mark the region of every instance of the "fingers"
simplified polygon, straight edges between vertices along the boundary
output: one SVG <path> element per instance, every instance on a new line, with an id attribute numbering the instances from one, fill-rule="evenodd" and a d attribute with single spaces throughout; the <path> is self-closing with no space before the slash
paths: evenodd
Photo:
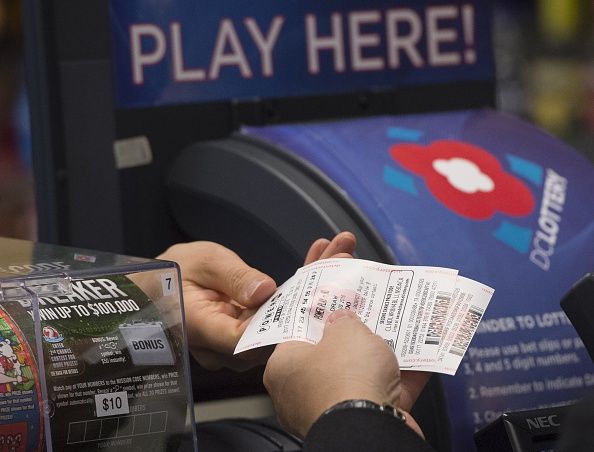
<path id="1" fill-rule="evenodd" d="M 165 252 L 159 258 L 177 261 L 180 266 L 183 279 L 190 280 L 202 287 L 210 288 L 227 295 L 247 307 L 256 307 L 262 304 L 276 289 L 276 284 L 269 276 L 249 266 L 235 253 L 221 245 L 210 242 L 193 242 L 189 243 L 174 245 Z"/>
<path id="2" fill-rule="evenodd" d="M 228 311 L 235 309 L 231 305 L 225 304 L 223 309 L 217 306 L 218 310 L 215 310 L 209 306 L 202 307 L 198 305 L 186 305 L 186 321 L 188 333 L 188 340 L 191 349 L 201 348 L 207 348 L 218 353 L 225 353 L 231 355 L 241 335 L 241 321 L 234 318 L 238 313 Z"/>
<path id="3" fill-rule="evenodd" d="M 356 238 L 352 233 L 348 232 L 342 232 L 337 234 L 323 252 L 319 258 L 320 259 L 324 259 L 332 257 L 338 254 L 345 253 L 351 255 L 353 254 L 356 246 Z"/>
<path id="4" fill-rule="evenodd" d="M 315 345 L 305 343 L 289 342 L 278 345 L 276 350 L 269 359 L 264 376 L 264 383 L 271 397 L 281 424 L 302 437 L 306 434 L 310 427 L 325 410 L 341 401 L 351 399 L 365 399 L 380 403 L 387 402 L 397 406 L 400 391 L 399 380 L 399 371 L 395 355 L 380 337 L 374 334 L 353 312 L 346 310 L 339 310 L 330 314 L 325 325 L 322 339 Z"/>
<path id="5" fill-rule="evenodd" d="M 361 327 L 367 329 L 354 313 L 348 310 L 342 309 L 332 313 L 327 319 L 323 333 L 322 340 L 328 340 L 332 337 L 338 336 L 344 334 L 354 333 L 355 330 Z"/>
<path id="6" fill-rule="evenodd" d="M 203 259 L 197 259 L 192 277 L 196 278 L 199 285 L 217 290 L 224 293 L 244 306 L 249 307 L 257 307 L 276 291 L 276 284 L 269 276 L 249 266 L 236 254 L 225 248 L 217 246 L 209 256 L 205 255 Z"/>
<path id="7" fill-rule="evenodd" d="M 280 371 L 286 371 L 286 367 L 284 363 L 288 360 L 293 364 L 300 353 L 306 353 L 315 346 L 312 344 L 301 341 L 289 341 L 287 342 L 281 343 L 275 346 L 268 360 L 267 367 L 268 374 L 272 373 L 274 374 Z M 265 384 L 269 377 L 265 375 Z"/>
<path id="8" fill-rule="evenodd" d="M 185 304 L 185 315 L 190 347 L 195 348 L 206 348 L 218 353 L 232 355 L 239 340 L 255 310 L 242 308 L 232 303 L 209 301 L 196 301 Z"/>
<path id="9" fill-rule="evenodd" d="M 310 247 L 306 256 L 304 263 L 306 265 L 315 261 L 318 260 L 324 251 L 328 246 L 331 242 L 329 240 L 324 238 L 320 238 L 313 243 Z"/>
<path id="10" fill-rule="evenodd" d="M 341 310 L 334 311 L 328 318 L 326 322 L 326 324 L 332 324 L 336 322 L 337 320 L 347 318 L 358 319 L 358 318 L 354 312 L 344 309 L 339 309 Z"/>
<path id="11" fill-rule="evenodd" d="M 326 322 L 321 342 L 338 342 L 342 344 L 360 344 L 366 340 L 370 345 L 376 342 L 381 344 L 385 348 L 384 352 L 389 351 L 388 355 L 392 358 L 393 352 L 381 337 L 372 332 L 354 312 L 345 309 L 341 309 L 331 313 Z M 398 364 L 395 358 L 395 366 L 398 370 Z"/>
<path id="12" fill-rule="evenodd" d="M 371 330 L 360 320 L 356 314 L 351 311 L 343 309 L 341 309 L 332 313 L 327 319 L 321 342 L 327 343 L 329 342 L 350 343 L 356 336 L 359 340 L 366 335 L 370 335 L 375 336 Z"/>
<path id="13" fill-rule="evenodd" d="M 330 241 L 326 239 L 319 239 L 314 242 L 310 248 L 306 256 L 305 263 L 306 265 L 320 259 L 324 259 L 332 257 L 350 257 L 354 252 L 356 245 L 356 238 L 351 232 L 342 232 L 338 234 Z"/>
<path id="14" fill-rule="evenodd" d="M 300 357 L 312 350 L 315 345 L 300 341 L 289 341 L 276 345 L 268 360 L 263 377 L 263 383 L 269 392 L 273 391 L 276 386 L 280 381 L 284 380 L 284 376 L 290 375 L 292 367 L 299 362 Z"/>

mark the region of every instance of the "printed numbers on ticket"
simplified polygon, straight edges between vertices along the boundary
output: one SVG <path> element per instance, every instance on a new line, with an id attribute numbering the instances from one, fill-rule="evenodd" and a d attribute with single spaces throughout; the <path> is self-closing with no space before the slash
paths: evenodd
<path id="1" fill-rule="evenodd" d="M 356 313 L 369 328 L 384 339 L 394 351 L 402 368 L 450 373 L 455 372 L 493 293 L 491 288 L 458 275 L 458 271 L 450 268 L 415 266 L 398 266 L 357 259 L 330 259 L 315 262 L 301 268 L 265 302 L 253 317 L 237 346 L 235 354 L 254 348 L 294 340 L 316 343 L 321 339 L 326 318 L 335 310 L 348 309 Z"/>

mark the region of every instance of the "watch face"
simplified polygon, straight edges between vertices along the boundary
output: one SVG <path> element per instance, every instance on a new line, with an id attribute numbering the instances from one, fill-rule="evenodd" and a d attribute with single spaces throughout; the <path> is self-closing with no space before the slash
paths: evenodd
<path id="1" fill-rule="evenodd" d="M 41 414 L 41 395 L 39 377 L 33 352 L 20 329 L 5 310 L 0 306 L 0 444 L 11 446 L 6 450 L 27 451 L 35 451 L 42 450 L 42 442 L 43 422 Z"/>

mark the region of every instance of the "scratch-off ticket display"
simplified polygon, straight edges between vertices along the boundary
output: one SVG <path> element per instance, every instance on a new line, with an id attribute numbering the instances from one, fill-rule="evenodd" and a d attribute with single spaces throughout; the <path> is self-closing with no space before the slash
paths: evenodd
<path id="1" fill-rule="evenodd" d="M 174 334 L 163 309 L 126 276 L 113 275 L 94 278 L 73 280 L 71 294 L 39 298 L 39 312 L 48 399 L 49 419 L 53 449 L 63 451 L 97 450 L 156 451 L 175 450 L 179 443 L 175 436 L 187 415 L 187 386 L 183 363 L 184 345 L 179 335 Z M 22 338 L 17 335 L 5 315 L 1 320 L 0 365 L 0 414 L 4 416 L 4 409 L 14 417 L 12 424 L 3 423 L 1 433 L 27 444 L 26 448 L 14 450 L 33 450 L 42 443 L 39 392 L 36 386 L 34 358 Z M 29 299 L 5 304 L 6 309 L 28 326 L 33 344 L 33 305 Z"/>
<path id="2" fill-rule="evenodd" d="M 34 356 L 32 351 L 19 328 L 6 311 L 0 306 L 0 450 L 11 451 L 37 451 L 42 449 L 42 429 L 40 383 Z"/>

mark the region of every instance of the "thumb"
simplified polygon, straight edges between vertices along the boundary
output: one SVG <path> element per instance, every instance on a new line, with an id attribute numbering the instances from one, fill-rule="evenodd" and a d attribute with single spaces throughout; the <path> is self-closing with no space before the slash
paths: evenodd
<path id="1" fill-rule="evenodd" d="M 363 328 L 364 330 L 371 331 L 363 323 L 355 313 L 349 310 L 341 309 L 332 313 L 327 319 L 324 330 L 322 339 L 326 338 L 346 335 L 350 338 L 357 329 Z"/>
<path id="2" fill-rule="evenodd" d="M 184 256 L 185 266 L 181 263 L 182 273 L 185 273 L 184 278 L 192 280 L 202 287 L 210 288 L 229 296 L 247 308 L 255 308 L 262 304 L 276 289 L 276 285 L 273 279 L 267 275 L 249 266 L 235 253 L 221 245 L 210 242 L 197 242 L 190 244 L 190 248 L 184 249 L 184 253 L 190 256 Z"/>
<path id="3" fill-rule="evenodd" d="M 341 319 L 348 319 L 346 318 L 354 319 L 358 319 L 357 315 L 351 311 L 346 309 L 339 309 L 330 314 L 328 318 L 327 317 L 326 325 L 330 325 L 335 323 Z"/>

